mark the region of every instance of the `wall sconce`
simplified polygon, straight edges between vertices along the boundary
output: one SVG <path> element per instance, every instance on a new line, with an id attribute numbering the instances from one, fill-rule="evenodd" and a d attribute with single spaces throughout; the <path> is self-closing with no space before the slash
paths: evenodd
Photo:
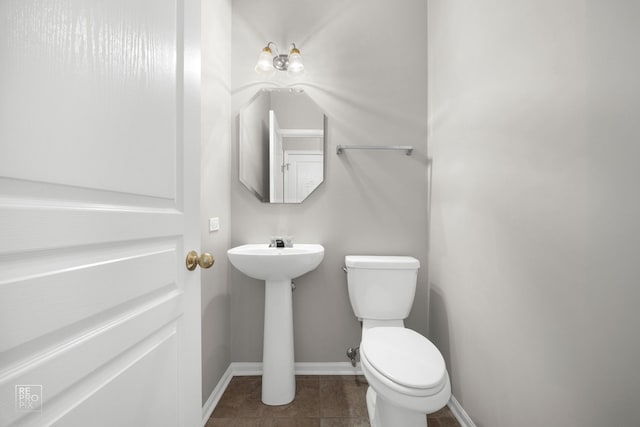
<path id="1" fill-rule="evenodd" d="M 255 67 L 256 72 L 264 76 L 270 76 L 274 74 L 275 70 L 283 71 L 287 71 L 289 75 L 295 76 L 304 73 L 304 66 L 299 49 L 297 49 L 294 43 L 290 43 L 289 54 L 280 54 L 275 43 L 270 42 L 263 49 L 259 56 L 258 61 Z M 277 55 L 274 55 L 271 46 L 275 49 Z"/>

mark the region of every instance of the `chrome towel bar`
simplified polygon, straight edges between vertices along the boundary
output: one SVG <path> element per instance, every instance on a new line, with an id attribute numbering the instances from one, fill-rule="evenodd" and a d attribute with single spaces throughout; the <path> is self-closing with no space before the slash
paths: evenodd
<path id="1" fill-rule="evenodd" d="M 337 145 L 336 154 L 340 155 L 345 150 L 351 149 L 374 150 L 383 150 L 392 151 L 401 150 L 406 152 L 406 155 L 411 155 L 413 150 L 413 146 L 402 146 L 392 145 L 386 146 L 364 145 Z"/>

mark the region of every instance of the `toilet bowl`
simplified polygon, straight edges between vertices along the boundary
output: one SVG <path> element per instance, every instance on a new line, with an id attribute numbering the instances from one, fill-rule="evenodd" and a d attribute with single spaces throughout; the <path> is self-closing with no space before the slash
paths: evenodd
<path id="1" fill-rule="evenodd" d="M 413 257 L 347 256 L 345 260 L 348 277 L 349 297 L 356 316 L 362 321 L 363 327 L 360 354 L 362 370 L 369 384 L 367 395 L 367 404 L 371 425 L 375 427 L 427 427 L 426 414 L 437 411 L 446 405 L 451 396 L 450 383 L 444 360 L 440 352 L 427 338 L 412 330 L 405 328 L 403 319 L 407 317 L 414 299 L 419 261 Z"/>
<path id="2" fill-rule="evenodd" d="M 367 402 L 372 426 L 381 427 L 397 425 L 409 427 L 426 426 L 426 414 L 437 411 L 446 405 L 451 395 L 449 379 L 442 356 L 435 346 L 427 339 L 413 330 L 395 327 L 375 327 L 367 331 L 362 340 L 360 350 L 362 369 L 371 388 L 368 392 Z"/>

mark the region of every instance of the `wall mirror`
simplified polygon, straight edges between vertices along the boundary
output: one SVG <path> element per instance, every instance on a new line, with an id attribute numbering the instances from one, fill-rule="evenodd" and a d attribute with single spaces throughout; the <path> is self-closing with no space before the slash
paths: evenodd
<path id="1" fill-rule="evenodd" d="M 261 89 L 239 113 L 239 178 L 245 187 L 263 202 L 274 203 L 301 203 L 323 182 L 324 174 L 325 134 L 326 117 L 324 113 L 304 91 L 299 89 Z"/>

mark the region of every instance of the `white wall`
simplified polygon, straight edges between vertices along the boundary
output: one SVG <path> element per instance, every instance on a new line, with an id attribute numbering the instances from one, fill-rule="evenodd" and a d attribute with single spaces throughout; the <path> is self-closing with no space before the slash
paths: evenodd
<path id="1" fill-rule="evenodd" d="M 574 426 L 640 426 L 640 342 L 638 338 L 640 289 L 640 196 L 638 191 L 640 147 L 640 59 L 637 46 L 640 35 L 640 3 L 632 1 L 494 1 L 429 0 L 429 140 L 432 159 L 431 256 L 431 337 L 447 357 L 455 395 L 479 427 Z"/>
<path id="2" fill-rule="evenodd" d="M 202 85 L 201 98 L 202 102 L 201 193 L 201 250 L 215 256 L 215 265 L 207 270 L 202 270 L 202 400 L 206 401 L 230 363 L 230 330 L 228 278 L 228 262 L 226 254 L 230 239 L 230 184 L 231 140 L 229 126 L 231 121 L 230 108 L 230 68 L 231 0 L 202 0 Z M 220 231 L 209 233 L 208 222 L 209 217 L 220 217 Z"/>
<path id="3" fill-rule="evenodd" d="M 325 259 L 318 269 L 296 280 L 297 287 L 293 299 L 296 361 L 347 362 L 345 351 L 360 341 L 360 326 L 353 314 L 348 298 L 345 275 L 342 270 L 345 254 L 410 254 L 422 261 L 416 303 L 407 325 L 426 334 L 427 327 L 427 238 L 426 141 L 427 85 L 426 40 L 426 2 L 422 0 L 391 2 L 386 0 L 274 1 L 233 0 L 232 17 L 232 112 L 233 118 L 259 88 L 293 84 L 284 73 L 267 82 L 261 81 L 253 69 L 260 51 L 268 41 L 275 41 L 281 49 L 294 41 L 300 49 L 306 65 L 306 74 L 297 82 L 325 112 L 328 118 L 325 182 L 300 205 L 272 205 L 260 203 L 237 179 L 237 158 L 234 152 L 231 189 L 232 245 L 268 241 L 270 235 L 285 232 L 294 236 L 294 242 L 320 243 L 326 247 Z M 265 285 L 232 269 L 230 276 L 232 361 L 261 361 Z M 337 144 L 413 144 L 416 148 L 411 158 L 400 152 L 375 152 L 353 151 L 337 156 L 335 152 Z"/>

